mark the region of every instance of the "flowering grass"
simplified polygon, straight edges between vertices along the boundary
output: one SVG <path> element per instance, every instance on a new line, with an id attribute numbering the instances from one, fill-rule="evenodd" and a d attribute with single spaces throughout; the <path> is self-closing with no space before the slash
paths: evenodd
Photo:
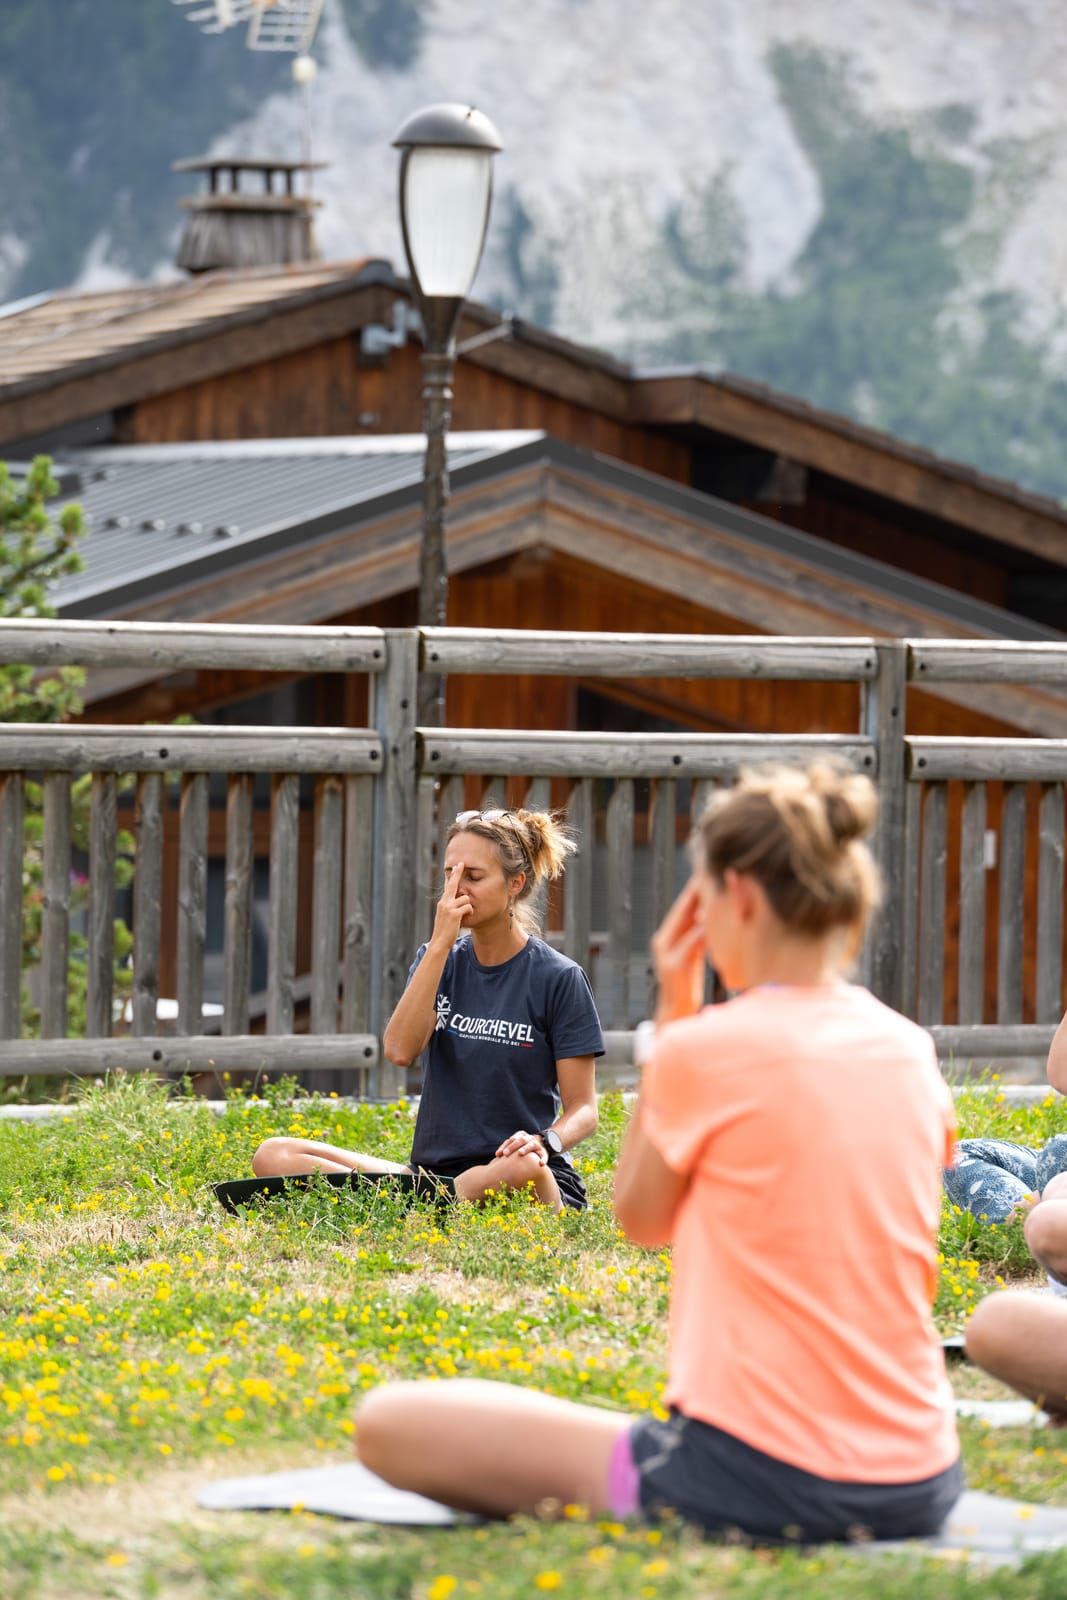
<path id="1" fill-rule="evenodd" d="M 1043 1558 L 1020 1576 L 998 1574 L 992 1590 L 981 1574 L 908 1559 L 872 1565 L 847 1552 L 772 1555 L 705 1546 L 677 1528 L 647 1530 L 571 1519 L 413 1534 L 292 1515 L 264 1517 L 197 1512 L 195 1488 L 208 1479 L 347 1457 L 360 1393 L 390 1376 L 488 1376 L 635 1412 L 661 1407 L 670 1254 L 637 1250 L 621 1238 L 610 1211 L 610 1174 L 625 1114 L 619 1096 L 604 1097 L 599 1131 L 579 1152 L 592 1203 L 587 1213 L 553 1217 L 522 1197 L 475 1208 L 405 1204 L 383 1189 L 364 1194 L 319 1187 L 229 1217 L 211 1195 L 210 1182 L 247 1173 L 254 1146 L 269 1133 L 301 1134 L 404 1159 L 410 1142 L 411 1108 L 292 1098 L 288 1085 L 258 1097 L 234 1093 L 221 1116 L 199 1101 L 171 1097 L 141 1078 L 89 1089 L 78 1106 L 45 1123 L 0 1123 L 0 1593 L 23 1600 L 70 1595 L 307 1597 L 341 1592 L 419 1600 L 551 1593 L 655 1597 L 725 1595 L 1061 1594 L 1067 1586 L 1067 1556 Z M 951 1332 L 983 1294 L 1032 1270 L 1017 1224 L 993 1230 L 945 1205 L 937 1318 Z M 1067 1500 L 1067 1441 L 1048 1431 L 990 1431 L 968 1424 L 964 1438 L 970 1483 L 1037 1500 Z M 992 1091 L 962 1097 L 962 1129 L 1039 1143 L 1067 1127 L 1067 1103 L 1056 1097 L 1020 1112 Z"/>

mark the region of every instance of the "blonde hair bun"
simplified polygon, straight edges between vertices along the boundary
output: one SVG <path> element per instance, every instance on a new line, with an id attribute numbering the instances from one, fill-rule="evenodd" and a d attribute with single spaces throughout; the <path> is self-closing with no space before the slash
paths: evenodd
<path id="1" fill-rule="evenodd" d="M 869 778 L 824 760 L 805 767 L 772 766 L 742 771 L 735 786 L 716 794 L 698 825 L 705 867 L 719 882 L 728 869 L 747 874 L 760 883 L 776 916 L 792 930 L 817 937 L 838 926 L 850 929 L 856 946 L 880 895 L 877 871 L 865 840 L 877 816 L 877 794 Z"/>

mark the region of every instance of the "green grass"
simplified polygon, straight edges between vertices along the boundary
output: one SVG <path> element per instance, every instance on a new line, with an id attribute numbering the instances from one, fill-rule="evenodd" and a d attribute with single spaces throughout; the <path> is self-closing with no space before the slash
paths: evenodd
<path id="1" fill-rule="evenodd" d="M 298 1516 L 219 1515 L 195 1510 L 196 1486 L 212 1478 L 348 1457 L 358 1395 L 389 1376 L 483 1375 L 636 1411 L 658 1407 L 662 1397 L 670 1255 L 627 1245 L 609 1209 L 610 1174 L 625 1114 L 619 1097 L 604 1098 L 600 1130 L 580 1151 L 592 1202 L 589 1212 L 556 1218 L 523 1199 L 454 1211 L 322 1188 L 230 1218 L 211 1196 L 210 1181 L 247 1172 L 253 1148 L 268 1133 L 299 1133 L 404 1158 L 410 1138 L 410 1107 L 351 1106 L 329 1099 L 233 1095 L 223 1116 L 132 1077 L 88 1090 L 80 1106 L 44 1124 L 0 1123 L 0 1592 L 17 1600 L 75 1595 L 308 1597 L 338 1593 L 431 1600 L 480 1594 L 510 1600 L 550 1592 L 657 1597 L 943 1594 L 1061 1595 L 1067 1587 L 1067 1554 L 994 1579 L 910 1557 L 873 1565 L 848 1552 L 773 1555 L 705 1546 L 680 1529 L 648 1530 L 570 1520 L 411 1534 Z M 1032 1272 L 1018 1224 L 991 1229 L 945 1205 L 937 1319 L 952 1331 L 984 1292 Z M 1067 1452 L 1056 1433 L 964 1427 L 969 1482 L 1033 1500 L 1067 1500 Z M 1055 1097 L 1022 1111 L 974 1091 L 960 1101 L 962 1128 L 1038 1143 L 1067 1127 L 1067 1103 Z M 959 1369 L 961 1392 L 996 1392 L 969 1369 Z"/>

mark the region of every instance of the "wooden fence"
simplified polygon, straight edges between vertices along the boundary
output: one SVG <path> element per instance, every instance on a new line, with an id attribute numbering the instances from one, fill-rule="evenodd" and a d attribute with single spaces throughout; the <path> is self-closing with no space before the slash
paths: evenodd
<path id="1" fill-rule="evenodd" d="M 583 844 L 547 910 L 548 937 L 587 968 L 616 1049 L 653 1003 L 646 940 L 686 874 L 685 837 L 709 793 L 749 762 L 833 755 L 875 779 L 882 807 L 875 847 L 886 885 L 885 904 L 863 954 L 862 976 L 881 997 L 930 1026 L 943 1053 L 971 1057 L 1044 1054 L 1061 1011 L 1063 958 L 1065 741 L 912 739 L 905 726 L 908 682 L 1067 683 L 1067 647 L 882 640 L 492 633 L 475 630 L 283 629 L 2 621 L 0 662 L 135 669 L 245 668 L 287 674 L 341 672 L 367 676 L 371 725 L 363 729 L 0 725 L 0 1074 L 96 1073 L 116 1067 L 161 1071 L 298 1071 L 316 1085 L 388 1096 L 404 1079 L 379 1053 L 380 1030 L 401 991 L 415 946 L 428 933 L 443 835 L 456 811 L 489 799 L 564 806 Z M 854 735 L 599 734 L 416 727 L 418 674 L 555 674 L 582 678 L 695 677 L 828 680 L 859 684 L 860 719 Z M 203 1019 L 208 821 L 225 809 L 221 1019 Z M 122 805 L 133 808 L 132 989 L 125 1011 L 115 1003 L 113 928 Z M 88 877 L 85 1037 L 68 1038 L 67 992 L 72 868 L 80 860 Z M 256 813 L 268 813 L 267 983 L 260 1004 L 250 990 Z M 29 971 L 40 1037 L 27 1038 L 24 866 L 29 852 L 39 871 L 40 940 Z M 176 1014 L 173 1029 L 159 1021 L 161 941 L 165 917 L 174 918 Z M 72 781 L 81 774 L 91 786 L 85 855 L 72 849 Z M 176 892 L 165 893 L 163 827 L 166 812 L 177 813 Z M 990 930 L 995 920 L 997 1020 L 982 1020 Z M 311 932 L 308 969 L 297 971 L 296 914 L 309 899 Z M 946 927 L 958 904 L 959 973 L 945 974 Z M 991 836 L 999 848 L 997 906 L 985 904 Z M 1023 891 L 1028 855 L 1037 860 L 1035 908 Z"/>

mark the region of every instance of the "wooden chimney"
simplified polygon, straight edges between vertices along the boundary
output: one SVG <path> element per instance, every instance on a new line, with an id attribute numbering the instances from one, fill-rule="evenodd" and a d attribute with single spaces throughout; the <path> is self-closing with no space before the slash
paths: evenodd
<path id="1" fill-rule="evenodd" d="M 313 212 L 322 202 L 295 192 L 294 174 L 322 168 L 326 163 L 212 157 L 182 160 L 172 164 L 175 171 L 207 172 L 209 181 L 208 193 L 184 198 L 180 203 L 187 214 L 177 254 L 177 265 L 192 273 L 231 268 L 249 268 L 305 262 L 319 259 L 312 223 Z M 242 174 L 263 183 L 255 193 L 241 188 Z"/>

